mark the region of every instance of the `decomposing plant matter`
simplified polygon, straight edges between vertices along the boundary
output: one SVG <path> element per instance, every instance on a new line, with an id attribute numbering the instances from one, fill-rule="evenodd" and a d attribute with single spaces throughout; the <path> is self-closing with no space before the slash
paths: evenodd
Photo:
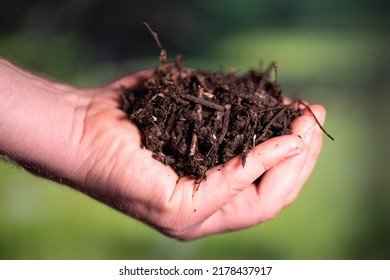
<path id="1" fill-rule="evenodd" d="M 283 100 L 281 86 L 276 81 L 270 81 L 270 74 L 277 68 L 274 62 L 265 71 L 251 70 L 239 77 L 233 72 L 224 73 L 195 70 L 184 68 L 181 56 L 174 62 L 169 62 L 156 33 L 145 23 L 161 50 L 160 57 L 161 65 L 156 69 L 151 77 L 139 88 L 124 88 L 124 109 L 142 132 L 142 145 L 153 152 L 154 158 L 172 167 L 179 176 L 205 177 L 206 171 L 216 165 L 224 163 L 236 155 L 242 155 L 242 165 L 245 165 L 246 157 L 251 148 L 273 137 L 292 133 L 291 122 L 302 113 L 297 103 L 285 104 Z"/>

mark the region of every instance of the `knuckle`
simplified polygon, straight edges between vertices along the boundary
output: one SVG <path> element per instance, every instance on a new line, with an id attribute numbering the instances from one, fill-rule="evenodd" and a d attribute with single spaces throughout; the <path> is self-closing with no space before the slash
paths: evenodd
<path id="1" fill-rule="evenodd" d="M 187 236 L 191 226 L 188 222 L 185 216 L 178 216 L 174 212 L 170 211 L 170 212 L 161 213 L 159 220 L 156 224 L 159 231 L 171 238 L 172 238 L 183 241 L 188 240 Z"/>
<path id="2" fill-rule="evenodd" d="M 187 236 L 188 229 L 186 225 L 182 223 L 173 222 L 167 226 L 166 225 L 162 231 L 165 234 L 169 237 L 179 240 L 184 241 L 189 240 L 185 237 Z"/>

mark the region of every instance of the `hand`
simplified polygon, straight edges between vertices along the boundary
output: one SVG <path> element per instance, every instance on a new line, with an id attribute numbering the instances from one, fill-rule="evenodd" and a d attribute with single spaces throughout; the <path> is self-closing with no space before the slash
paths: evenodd
<path id="1" fill-rule="evenodd" d="M 249 227 L 273 218 L 283 207 L 293 202 L 312 170 L 321 149 L 322 133 L 310 112 L 307 111 L 293 123 L 294 134 L 271 139 L 255 147 L 248 155 L 245 167 L 241 166 L 241 156 L 237 156 L 222 166 L 215 167 L 207 172 L 207 180 L 201 182 L 200 186 L 193 180 L 188 177 L 178 178 L 175 172 L 169 167 L 152 158 L 150 150 L 140 148 L 141 136 L 136 126 L 128 120 L 127 115 L 121 111 L 120 85 L 131 87 L 136 86 L 150 72 L 139 72 L 124 78 L 107 87 L 95 91 L 85 114 L 83 133 L 78 146 L 77 158 L 72 160 L 77 164 L 73 171 L 78 179 L 76 184 L 79 189 L 121 211 L 145 222 L 167 235 L 184 240 L 194 239 L 211 234 Z M 312 105 L 311 109 L 320 121 L 324 122 L 325 112 L 321 105 Z M 260 175 L 264 176 L 257 184 L 253 183 Z"/>
<path id="2" fill-rule="evenodd" d="M 248 155 L 245 167 L 241 166 L 241 156 L 237 156 L 225 164 L 211 169 L 207 172 L 207 180 L 201 182 L 200 186 L 188 177 L 178 178 L 175 172 L 169 167 L 152 158 L 152 154 L 149 150 L 140 148 L 141 140 L 140 132 L 120 108 L 122 106 L 120 86 L 134 87 L 150 75 L 152 71 L 141 71 L 123 78 L 105 87 L 93 89 L 75 89 L 70 87 L 57 85 L 35 77 L 33 83 L 24 81 L 18 84 L 29 84 L 29 89 L 38 92 L 31 101 L 35 106 L 25 106 L 26 111 L 38 108 L 34 113 L 39 121 L 31 122 L 20 114 L 19 119 L 25 119 L 22 129 L 35 132 L 28 141 L 13 137 L 22 133 L 14 126 L 6 124 L 14 122 L 15 117 L 1 123 L 11 136 L 6 138 L 0 138 L 0 153 L 6 154 L 34 173 L 69 185 L 99 200 L 124 213 L 143 221 L 166 235 L 183 240 L 196 239 L 207 235 L 245 228 L 270 220 L 284 207 L 293 202 L 312 170 L 321 149 L 322 133 L 310 112 L 305 111 L 304 115 L 296 119 L 293 124 L 293 135 L 282 136 L 271 139 L 253 148 Z M 310 105 L 311 109 L 322 124 L 325 118 L 325 109 L 319 105 Z M 254 183 L 260 175 L 264 175 L 259 182 Z M 44 104 L 44 111 L 38 109 Z"/>

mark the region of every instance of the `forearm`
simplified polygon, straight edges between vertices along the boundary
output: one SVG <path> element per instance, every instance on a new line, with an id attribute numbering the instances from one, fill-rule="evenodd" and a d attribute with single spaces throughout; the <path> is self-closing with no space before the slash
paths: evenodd
<path id="1" fill-rule="evenodd" d="M 59 164 L 68 164 L 63 158 L 70 157 L 68 153 L 72 151 L 69 147 L 72 143 L 70 137 L 71 131 L 77 127 L 73 122 L 75 110 L 79 101 L 74 88 L 37 77 L 13 65 L 6 60 L 0 59 L 0 98 L 2 102 L 0 109 L 0 154 L 22 165 L 35 173 L 46 173 L 40 175 L 51 176 L 64 176 L 60 172 Z"/>

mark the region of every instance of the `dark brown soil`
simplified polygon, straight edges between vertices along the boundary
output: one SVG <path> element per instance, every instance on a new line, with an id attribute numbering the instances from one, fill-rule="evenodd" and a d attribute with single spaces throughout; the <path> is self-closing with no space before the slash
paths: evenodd
<path id="1" fill-rule="evenodd" d="M 269 74 L 275 65 L 271 65 L 265 73 L 253 70 L 241 76 L 230 73 L 200 71 L 183 68 L 180 61 L 173 63 L 166 63 L 156 69 L 153 76 L 147 80 L 141 88 L 133 89 L 125 89 L 124 97 L 125 103 L 124 109 L 142 132 L 142 146 L 153 151 L 153 156 L 158 160 L 171 166 L 179 176 L 189 175 L 195 177 L 204 177 L 206 170 L 225 162 L 237 155 L 242 154 L 242 164 L 245 165 L 246 156 L 250 149 L 272 137 L 291 134 L 291 123 L 297 116 L 301 115 L 301 111 L 292 104 L 285 105 L 283 101 L 282 90 L 279 84 L 269 80 Z"/>
<path id="2" fill-rule="evenodd" d="M 168 62 L 166 58 L 166 52 L 161 46 L 156 34 L 150 30 L 161 50 L 160 58 L 162 65 L 155 70 L 153 75 L 140 88 L 134 89 L 124 88 L 124 110 L 142 132 L 142 146 L 153 151 L 154 158 L 172 167 L 179 176 L 205 177 L 205 172 L 212 167 L 224 163 L 236 155 L 242 155 L 242 165 L 245 165 L 246 157 L 250 149 L 272 137 L 291 134 L 291 122 L 303 113 L 296 104 L 284 104 L 281 86 L 276 82 L 269 79 L 272 71 L 276 71 L 276 64 L 271 64 L 266 71 L 251 70 L 242 76 L 238 76 L 232 72 L 225 73 L 194 70 L 183 68 L 182 60 L 179 56 L 176 62 Z"/>

